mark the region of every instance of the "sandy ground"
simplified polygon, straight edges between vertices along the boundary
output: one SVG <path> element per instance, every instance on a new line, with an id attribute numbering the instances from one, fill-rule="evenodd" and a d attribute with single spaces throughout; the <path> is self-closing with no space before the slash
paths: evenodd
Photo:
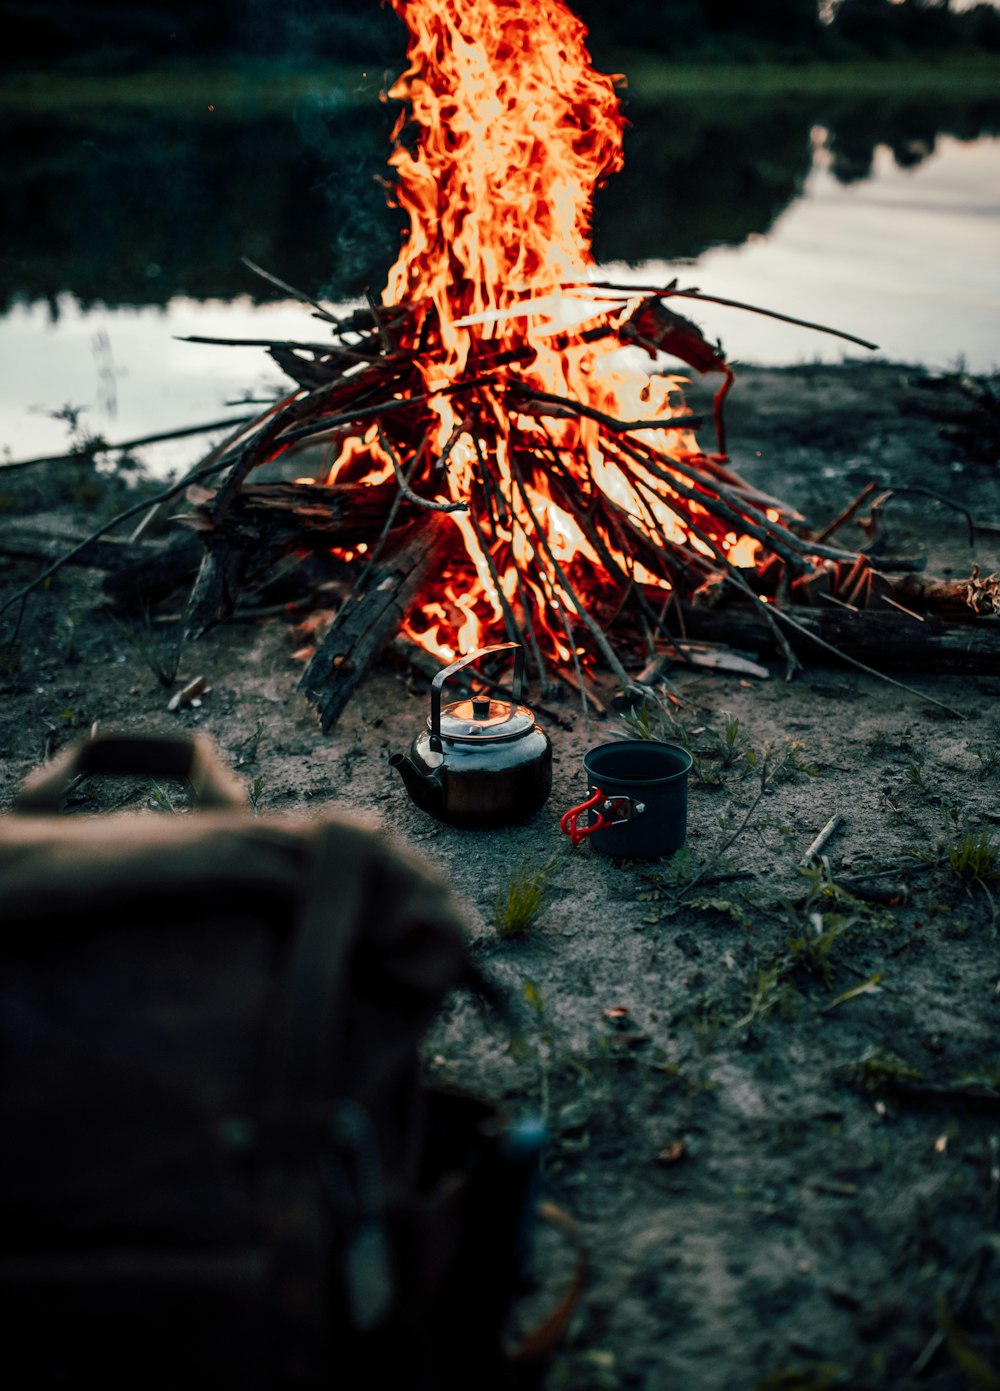
<path id="1" fill-rule="evenodd" d="M 89 725 L 206 730 L 247 783 L 258 811 L 319 814 L 332 805 L 362 810 L 442 866 L 464 902 L 474 953 L 521 1006 L 515 1035 L 463 998 L 450 1004 L 427 1043 L 429 1071 L 502 1100 L 516 1113 L 543 1113 L 549 1129 L 544 1188 L 581 1224 L 590 1253 L 589 1284 L 549 1377 L 549 1387 L 721 1391 L 997 1387 L 1000 1362 L 1000 1270 L 997 1261 L 1000 974 L 997 945 L 1000 886 L 1000 676 L 945 677 L 916 670 L 903 690 L 846 666 L 812 664 L 791 684 L 770 658 L 768 680 L 671 670 L 671 735 L 694 750 L 687 849 L 672 860 L 618 861 L 564 841 L 559 814 L 581 798 L 583 752 L 626 731 L 619 714 L 587 718 L 568 694 L 548 725 L 555 760 L 552 799 L 524 826 L 461 832 L 434 821 L 412 804 L 386 756 L 409 745 L 428 713 L 427 683 L 396 664 L 380 667 L 327 738 L 296 691 L 302 639 L 283 618 L 227 624 L 181 654 L 180 680 L 203 674 L 208 692 L 175 714 L 150 667 L 147 641 L 123 630 L 99 606 L 99 575 L 66 570 L 32 602 L 16 645 L 2 637 L 0 807 L 30 768 Z M 984 520 L 1000 521 L 995 387 L 882 364 L 744 371 L 731 401 L 735 467 L 819 524 L 834 516 L 868 479 L 931 490 Z M 887 511 L 894 551 L 926 554 L 935 573 L 1000 569 L 996 532 L 968 545 L 963 517 L 939 499 L 899 495 Z M 43 510 L 85 527 L 83 507 L 60 482 L 21 475 L 3 480 L 4 532 Z M 77 789 L 71 810 L 184 802 L 178 791 L 131 781 Z M 547 889 L 536 922 L 514 935 L 497 909 L 511 882 L 538 871 Z M 843 817 L 819 867 L 803 871 L 802 854 L 834 813 Z M 1 562 L 7 593 L 35 572 L 23 562 Z M 540 1263 L 555 1288 L 564 1256 L 545 1242 Z"/>

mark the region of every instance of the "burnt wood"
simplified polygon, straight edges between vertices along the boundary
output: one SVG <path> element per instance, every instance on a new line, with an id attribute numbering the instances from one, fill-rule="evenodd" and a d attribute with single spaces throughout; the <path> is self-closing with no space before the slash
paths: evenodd
<path id="1" fill-rule="evenodd" d="M 375 567 L 349 597 L 303 672 L 299 687 L 316 710 L 323 732 L 329 731 L 382 652 L 398 633 L 406 615 L 418 600 L 439 559 L 451 528 L 442 514 L 429 513 L 415 525 L 402 545 Z"/>
<path id="2" fill-rule="evenodd" d="M 845 656 L 884 670 L 927 672 L 935 674 L 994 674 L 1000 672 L 1000 618 L 980 617 L 965 623 L 950 622 L 933 614 L 924 615 L 922 622 L 894 609 L 851 612 L 845 608 L 772 607 L 777 622 L 784 611 L 806 632 L 783 624 L 785 635 L 798 655 L 828 662 L 836 658 L 821 642 L 832 646 Z M 774 654 L 779 650 L 773 629 L 756 608 L 736 604 L 712 610 L 682 603 L 685 636 Z"/>
<path id="3" fill-rule="evenodd" d="M 205 550 L 187 609 L 186 632 L 194 638 L 232 614 L 241 591 L 252 575 L 265 573 L 291 551 L 320 552 L 374 541 L 398 492 L 394 484 L 372 486 L 344 483 L 335 487 L 278 482 L 243 486 L 221 517 L 215 517 L 213 501 L 198 506 L 184 520 L 200 534 Z"/>

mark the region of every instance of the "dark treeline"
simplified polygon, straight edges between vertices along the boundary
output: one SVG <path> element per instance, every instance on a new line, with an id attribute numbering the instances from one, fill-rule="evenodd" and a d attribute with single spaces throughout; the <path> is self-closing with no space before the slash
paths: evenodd
<path id="1" fill-rule="evenodd" d="M 50 301 L 56 314 L 59 293 L 71 290 L 82 304 L 166 304 L 177 294 L 196 298 L 281 297 L 242 266 L 245 254 L 308 290 L 336 300 L 380 287 L 399 244 L 402 222 L 378 179 L 386 174 L 392 110 L 378 102 L 354 109 L 320 101 L 285 111 L 215 121 L 199 113 L 96 108 L 8 113 L 0 175 L 0 240 L 5 252 L 0 280 L 0 313 L 16 302 Z M 899 163 L 911 166 L 930 155 L 942 134 L 965 140 L 1000 133 L 1000 113 L 991 99 L 896 97 L 858 99 L 834 92 L 757 96 L 744 92 L 648 101 L 630 95 L 625 169 L 597 197 L 594 249 L 599 261 L 692 258 L 712 244 L 740 245 L 752 234 L 764 234 L 801 190 L 812 166 L 814 129 L 825 128 L 834 174 L 845 183 L 866 177 L 877 146 L 889 146 Z"/>
<path id="2" fill-rule="evenodd" d="M 405 52 L 405 32 L 398 18 L 376 0 L 149 0 L 138 6 L 119 0 L 0 0 L 1 66 L 6 68 L 59 69 L 94 73 L 131 70 L 172 60 L 191 62 L 227 57 L 274 61 L 304 66 L 327 62 L 397 65 Z M 964 50 L 1000 52 L 1000 12 L 986 3 L 958 13 L 944 0 L 841 0 L 823 23 L 815 0 L 614 0 L 574 0 L 573 6 L 589 26 L 595 58 L 605 51 L 639 49 L 671 61 L 837 58 Z"/>

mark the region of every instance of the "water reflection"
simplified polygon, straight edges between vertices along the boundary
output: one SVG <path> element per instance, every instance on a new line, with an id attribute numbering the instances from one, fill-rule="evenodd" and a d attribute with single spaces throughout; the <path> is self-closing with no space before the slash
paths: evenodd
<path id="1" fill-rule="evenodd" d="M 225 300 L 248 293 L 268 299 L 267 286 L 253 282 L 239 259 L 245 254 L 305 288 L 339 299 L 379 285 L 399 243 L 400 215 L 388 206 L 380 178 L 385 172 L 392 112 L 379 103 L 352 107 L 333 91 L 286 110 L 237 119 L 220 112 L 91 108 L 74 112 L 3 112 L 5 158 L 0 168 L 0 237 L 6 250 L 0 305 L 47 300 L 56 314 L 60 294 L 71 291 L 83 305 L 164 305 L 176 296 Z M 801 192 L 813 164 L 814 130 L 824 128 L 834 176 L 845 184 L 868 177 L 876 147 L 887 144 L 900 166 L 920 164 L 944 134 L 966 140 L 1000 132 L 1000 107 L 992 100 L 859 100 L 822 94 L 760 97 L 744 94 L 648 102 L 629 96 L 625 170 L 599 195 L 594 248 L 600 261 L 678 260 L 765 234 Z"/>
<path id="2" fill-rule="evenodd" d="M 993 100 L 858 98 L 821 92 L 809 97 L 799 92 L 756 98 L 743 92 L 738 95 L 676 99 L 651 106 L 635 99 L 628 104 L 632 127 L 626 134 L 626 167 L 600 195 L 595 241 L 597 259 L 635 261 L 659 257 L 670 261 L 697 256 L 712 246 L 740 246 L 752 237 L 767 234 L 783 211 L 800 195 L 813 165 L 814 131 L 822 129 L 834 178 L 846 185 L 869 177 L 877 148 L 888 146 L 900 167 L 914 168 L 933 153 L 942 135 L 967 140 L 1000 133 L 1000 104 Z"/>

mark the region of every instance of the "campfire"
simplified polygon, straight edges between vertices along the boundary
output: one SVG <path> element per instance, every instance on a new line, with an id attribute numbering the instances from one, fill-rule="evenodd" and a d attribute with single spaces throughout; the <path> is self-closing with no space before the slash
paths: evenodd
<path id="1" fill-rule="evenodd" d="M 599 281 L 590 250 L 592 193 L 622 165 L 623 118 L 615 78 L 594 72 L 585 46 L 586 30 L 560 0 L 529 8 L 502 0 L 389 0 L 410 31 L 409 66 L 387 96 L 403 104 L 393 137 L 394 194 L 410 223 L 381 299 L 342 319 L 309 300 L 330 341 L 265 345 L 298 388 L 229 447 L 230 472 L 218 491 L 190 493 L 208 551 L 189 606 L 189 628 L 198 632 L 230 612 L 245 576 L 292 550 L 322 552 L 334 565 L 335 619 L 310 658 L 302 683 L 328 728 L 375 657 L 398 636 L 442 664 L 494 641 L 523 643 L 532 674 L 545 685 L 556 674 L 583 690 L 592 673 L 607 668 L 626 690 L 635 671 L 677 640 L 682 605 L 736 591 L 752 602 L 792 662 L 780 605 L 819 594 L 852 609 L 871 598 L 873 573 L 866 558 L 804 531 L 801 518 L 739 477 L 726 458 L 723 402 L 734 377 L 722 354 L 672 303 L 701 297 L 676 285 L 638 289 Z M 320 473 L 294 482 L 249 484 L 254 469 L 319 444 L 329 462 Z M 682 395 L 686 370 L 720 375 L 711 419 L 691 414 Z M 997 607 L 995 580 L 958 601 Z"/>

